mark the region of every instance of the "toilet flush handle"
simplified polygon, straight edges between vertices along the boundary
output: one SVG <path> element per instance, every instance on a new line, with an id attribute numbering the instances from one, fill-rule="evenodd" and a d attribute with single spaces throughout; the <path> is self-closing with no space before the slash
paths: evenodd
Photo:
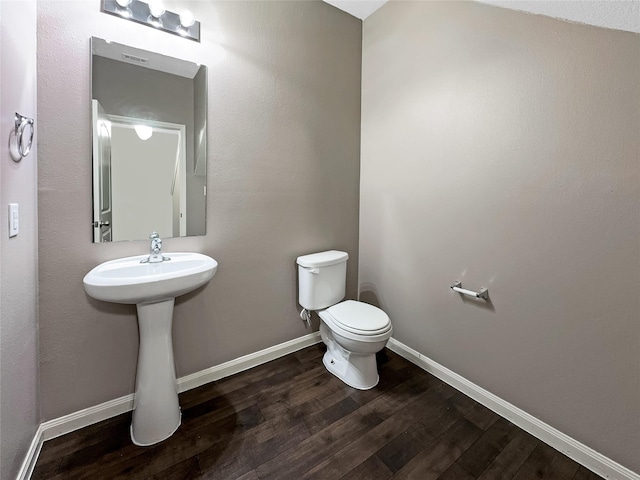
<path id="1" fill-rule="evenodd" d="M 316 275 L 319 274 L 319 269 L 317 268 L 313 268 L 305 267 L 305 270 L 312 274 Z"/>

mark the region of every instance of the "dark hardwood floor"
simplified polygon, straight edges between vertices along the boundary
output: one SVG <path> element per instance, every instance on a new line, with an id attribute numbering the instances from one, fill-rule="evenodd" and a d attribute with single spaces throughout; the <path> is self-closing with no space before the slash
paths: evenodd
<path id="1" fill-rule="evenodd" d="M 182 425 L 171 438 L 152 447 L 134 447 L 129 437 L 130 413 L 45 442 L 32 479 L 230 479 L 253 480 L 343 479 L 379 480 L 392 479 L 447 480 L 540 479 L 595 480 L 599 477 L 466 396 L 388 350 L 379 355 L 380 384 L 372 390 L 360 391 L 347 386 L 326 371 L 321 361 L 324 346 L 316 345 L 253 369 L 181 394 Z"/>

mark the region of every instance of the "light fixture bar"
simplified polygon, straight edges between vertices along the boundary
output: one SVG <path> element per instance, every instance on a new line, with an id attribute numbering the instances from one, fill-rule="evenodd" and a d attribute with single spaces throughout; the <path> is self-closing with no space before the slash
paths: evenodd
<path id="1" fill-rule="evenodd" d="M 101 5 L 101 11 L 125 19 L 132 21 L 198 42 L 200 42 L 200 22 L 196 21 L 192 24 L 188 26 L 181 25 L 180 18 L 178 14 L 166 10 L 161 16 L 157 18 L 152 15 L 148 4 L 139 0 L 132 0 L 125 8 L 118 4 L 126 4 L 126 1 L 121 0 L 119 3 L 115 0 L 102 0 Z"/>

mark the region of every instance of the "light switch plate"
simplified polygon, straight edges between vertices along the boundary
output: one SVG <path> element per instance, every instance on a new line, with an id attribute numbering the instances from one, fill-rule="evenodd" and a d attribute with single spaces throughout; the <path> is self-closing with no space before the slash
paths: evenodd
<path id="1" fill-rule="evenodd" d="M 19 234 L 19 205 L 16 203 L 9 203 L 9 237 L 13 237 Z"/>

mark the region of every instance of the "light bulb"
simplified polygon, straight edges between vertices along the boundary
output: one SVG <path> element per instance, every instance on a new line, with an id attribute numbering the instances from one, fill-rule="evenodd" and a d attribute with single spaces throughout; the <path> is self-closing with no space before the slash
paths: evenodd
<path id="1" fill-rule="evenodd" d="M 148 5 L 149 5 L 149 9 L 152 16 L 156 18 L 160 18 L 164 13 L 165 9 L 161 1 L 157 0 L 151 0 Z"/>
<path id="2" fill-rule="evenodd" d="M 187 28 L 191 26 L 195 23 L 195 19 L 193 14 L 192 12 L 188 10 L 184 10 L 179 16 L 180 20 L 180 24 L 185 28 Z"/>
<path id="3" fill-rule="evenodd" d="M 116 4 L 119 6 L 116 8 L 116 12 L 120 15 L 125 18 L 130 18 L 132 14 L 131 10 L 129 6 L 132 2 L 132 0 L 116 0 Z"/>
<path id="4" fill-rule="evenodd" d="M 134 129 L 139 138 L 144 141 L 150 139 L 153 133 L 153 129 L 151 126 L 143 125 L 135 125 Z"/>

